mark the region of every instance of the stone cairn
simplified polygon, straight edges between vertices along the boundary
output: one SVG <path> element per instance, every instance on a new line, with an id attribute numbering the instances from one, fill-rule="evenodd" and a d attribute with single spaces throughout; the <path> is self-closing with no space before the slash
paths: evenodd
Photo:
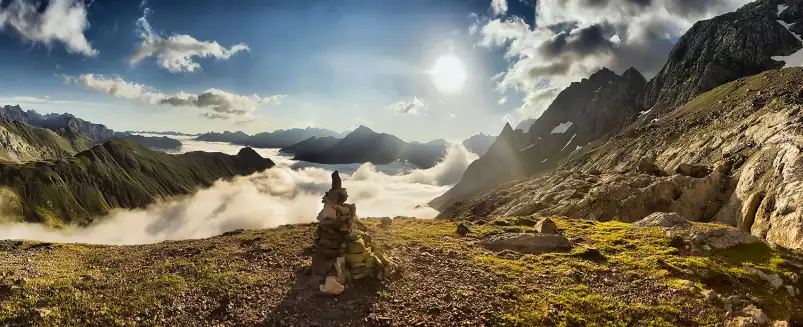
<path id="1" fill-rule="evenodd" d="M 324 206 L 317 218 L 319 222 L 315 235 L 314 248 L 311 270 L 312 277 L 311 282 L 312 286 L 327 294 L 340 294 L 345 290 L 345 286 L 362 279 L 368 278 L 385 279 L 393 272 L 392 264 L 372 242 L 371 236 L 367 233 L 367 229 L 357 218 L 355 205 L 346 203 L 348 195 L 346 191 L 342 186 L 339 175 L 336 170 L 332 175 L 332 188 L 321 198 Z"/>

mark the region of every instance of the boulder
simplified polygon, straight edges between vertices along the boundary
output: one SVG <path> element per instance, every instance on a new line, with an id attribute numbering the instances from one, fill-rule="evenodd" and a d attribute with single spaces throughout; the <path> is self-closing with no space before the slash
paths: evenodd
<path id="1" fill-rule="evenodd" d="M 548 218 L 546 218 L 539 220 L 535 225 L 535 229 L 536 229 L 538 233 L 547 234 L 557 234 L 557 227 L 553 220 L 552 220 Z"/>
<path id="2" fill-rule="evenodd" d="M 638 164 L 637 171 L 657 176 L 661 175 L 661 171 L 651 158 L 645 156 L 639 159 Z"/>
<path id="3" fill-rule="evenodd" d="M 392 219 L 389 217 L 382 217 L 380 221 L 381 226 L 383 227 L 387 227 L 391 225 L 392 223 Z"/>
<path id="4" fill-rule="evenodd" d="M 716 291 L 707 289 L 705 291 L 704 289 L 701 293 L 704 299 L 708 302 L 712 302 L 718 299 L 719 299 L 719 295 Z"/>
<path id="5" fill-rule="evenodd" d="M 727 249 L 742 244 L 752 244 L 761 242 L 761 240 L 754 236 L 735 228 L 723 226 L 724 227 L 710 228 L 704 228 L 692 230 L 690 234 L 690 238 L 695 245 L 702 247 L 706 245 L 713 249 Z"/>
<path id="6" fill-rule="evenodd" d="M 342 293 L 345 289 L 344 285 L 338 282 L 337 277 L 333 276 L 328 276 L 325 280 L 324 284 L 320 285 L 320 291 L 327 294 L 338 295 Z"/>
<path id="7" fill-rule="evenodd" d="M 777 290 L 783 286 L 783 281 L 781 277 L 776 274 L 768 274 L 758 269 L 749 266 L 745 266 L 744 268 L 761 279 L 766 282 L 771 286 L 773 290 Z"/>
<path id="8" fill-rule="evenodd" d="M 675 228 L 684 229 L 689 228 L 692 224 L 678 214 L 673 212 L 655 212 L 640 220 L 632 224 L 639 227 L 652 227 Z"/>
<path id="9" fill-rule="evenodd" d="M 457 228 L 456 233 L 461 236 L 466 236 L 470 231 L 468 227 L 464 224 L 463 223 L 459 223 L 457 226 Z"/>
<path id="10" fill-rule="evenodd" d="M 572 246 L 569 240 L 563 236 L 551 234 L 510 233 L 505 233 L 492 236 L 483 241 L 482 245 L 488 249 L 495 251 L 509 250 L 523 253 L 534 254 L 564 251 L 570 250 Z"/>
<path id="11" fill-rule="evenodd" d="M 676 173 L 685 176 L 697 178 L 702 178 L 708 176 L 711 172 L 711 168 L 707 166 L 702 165 L 686 164 L 680 164 L 676 169 Z"/>

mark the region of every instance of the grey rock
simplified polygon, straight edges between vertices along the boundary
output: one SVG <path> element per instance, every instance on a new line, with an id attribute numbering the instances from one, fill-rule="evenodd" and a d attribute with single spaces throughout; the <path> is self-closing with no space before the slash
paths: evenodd
<path id="1" fill-rule="evenodd" d="M 565 251 L 571 249 L 571 244 L 569 240 L 560 235 L 544 234 L 516 233 L 507 233 L 492 236 L 482 241 L 482 245 L 487 248 L 494 251 L 510 250 L 523 253 L 534 254 Z"/>
<path id="2" fill-rule="evenodd" d="M 642 227 L 653 227 L 676 228 L 682 229 L 689 228 L 692 224 L 678 214 L 673 212 L 655 212 L 644 218 L 632 224 L 635 226 Z"/>

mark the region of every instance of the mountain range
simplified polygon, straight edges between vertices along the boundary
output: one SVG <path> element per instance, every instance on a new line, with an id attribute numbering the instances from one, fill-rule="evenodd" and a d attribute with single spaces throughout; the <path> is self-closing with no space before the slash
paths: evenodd
<path id="1" fill-rule="evenodd" d="M 266 132 L 250 135 L 240 131 L 232 132 L 226 131 L 222 133 L 212 132 L 206 133 L 198 136 L 195 140 L 214 142 L 225 142 L 259 148 L 281 148 L 288 147 L 313 137 L 339 137 L 343 135 L 327 129 L 308 127 L 306 128 L 296 128 L 284 130 L 278 130 L 271 132 Z"/>
<path id="2" fill-rule="evenodd" d="M 49 226 L 63 226 L 69 224 L 86 225 L 107 214 L 113 208 L 143 208 L 159 199 L 192 193 L 203 187 L 208 187 L 221 178 L 229 178 L 239 175 L 246 175 L 272 167 L 274 163 L 269 159 L 263 158 L 251 148 L 244 148 L 236 155 L 198 151 L 175 155 L 148 149 L 132 141 L 117 139 L 112 139 L 76 155 L 55 160 L 20 163 L 0 163 L 0 183 L 7 200 L 2 204 L 6 219 L 42 223 Z"/>
<path id="3" fill-rule="evenodd" d="M 23 161 L 41 159 L 54 159 L 62 157 L 66 154 L 71 155 L 113 138 L 122 138 L 131 140 L 155 149 L 168 150 L 178 150 L 181 146 L 180 141 L 164 137 L 149 137 L 136 135 L 125 132 L 116 132 L 101 124 L 96 124 L 76 117 L 70 113 L 57 114 L 53 113 L 42 115 L 33 110 L 24 111 L 19 105 L 7 105 L 0 108 L 0 144 L 6 151 L 0 154 L 0 158 L 9 161 Z M 49 134 L 42 129 L 53 131 Z"/>
<path id="4" fill-rule="evenodd" d="M 648 82 L 632 68 L 620 76 L 604 69 L 562 91 L 541 117 L 535 120 L 527 132 L 506 126 L 486 155 L 474 162 L 457 185 L 430 204 L 442 211 L 440 217 L 480 219 L 497 216 L 560 215 L 604 221 L 614 219 L 632 222 L 658 211 L 673 211 L 692 221 L 714 221 L 738 227 L 772 243 L 791 248 L 803 248 L 803 208 L 799 208 L 800 175 L 801 109 L 803 69 L 772 70 L 785 66 L 783 58 L 801 50 L 803 46 L 795 33 L 803 32 L 803 3 L 788 4 L 779 0 L 761 0 L 748 4 L 734 12 L 696 23 L 674 46 L 663 69 Z"/>

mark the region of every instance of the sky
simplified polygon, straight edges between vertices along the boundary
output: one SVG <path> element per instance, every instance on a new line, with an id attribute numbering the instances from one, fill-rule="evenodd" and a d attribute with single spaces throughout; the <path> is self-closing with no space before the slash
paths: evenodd
<path id="1" fill-rule="evenodd" d="M 734 10 L 749 1 L 743 0 L 539 0 L 312 0 L 169 0 L 52 0 L 48 1 L 0 0 L 0 105 L 14 104 L 43 113 L 64 111 L 116 130 L 179 131 L 193 133 L 240 130 L 250 133 L 309 126 L 327 128 L 340 132 L 362 125 L 412 141 L 437 139 L 460 140 L 479 133 L 498 134 L 505 122 L 514 123 L 541 114 L 560 90 L 606 66 L 619 74 L 633 65 L 649 79 L 659 71 L 674 43 L 694 22 Z"/>

